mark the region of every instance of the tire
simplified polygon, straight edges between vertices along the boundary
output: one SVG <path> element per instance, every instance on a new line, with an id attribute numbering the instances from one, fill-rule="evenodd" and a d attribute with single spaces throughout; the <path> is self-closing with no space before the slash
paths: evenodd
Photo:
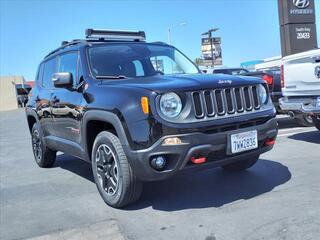
<path id="1" fill-rule="evenodd" d="M 318 116 L 313 117 L 314 126 L 319 130 L 320 130 L 320 115 Z"/>
<path id="2" fill-rule="evenodd" d="M 245 170 L 251 167 L 258 161 L 259 157 L 259 155 L 246 160 L 233 163 L 231 163 L 223 166 L 221 167 L 225 170 L 234 172 L 241 171 Z"/>
<path id="3" fill-rule="evenodd" d="M 310 127 L 314 125 L 313 121 L 311 116 L 307 114 L 297 114 L 295 118 L 297 123 L 301 126 L 306 127 Z"/>
<path id="4" fill-rule="evenodd" d="M 98 134 L 94 142 L 91 160 L 94 179 L 98 190 L 105 203 L 115 208 L 121 208 L 138 200 L 142 192 L 142 183 L 138 180 L 131 167 L 125 154 L 120 141 L 117 136 L 110 132 L 104 131 Z"/>
<path id="5" fill-rule="evenodd" d="M 56 158 L 56 151 L 54 151 L 48 148 L 43 140 L 43 136 L 42 131 L 38 123 L 35 123 L 32 128 L 32 147 L 34 155 L 35 160 L 39 167 L 46 168 L 52 167 L 54 165 Z"/>

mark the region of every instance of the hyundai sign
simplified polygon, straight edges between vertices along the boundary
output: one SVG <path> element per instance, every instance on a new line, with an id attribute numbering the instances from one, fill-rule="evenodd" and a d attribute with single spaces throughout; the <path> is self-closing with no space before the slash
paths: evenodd
<path id="1" fill-rule="evenodd" d="M 278 0 L 279 19 L 280 25 L 281 42 L 282 56 L 284 56 L 309 50 L 317 48 L 317 41 L 315 19 L 315 13 L 314 0 Z"/>

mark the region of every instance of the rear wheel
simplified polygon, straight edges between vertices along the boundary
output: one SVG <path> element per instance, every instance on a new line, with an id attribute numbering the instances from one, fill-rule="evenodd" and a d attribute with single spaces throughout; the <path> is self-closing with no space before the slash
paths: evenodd
<path id="1" fill-rule="evenodd" d="M 101 196 L 106 203 L 112 207 L 119 208 L 134 202 L 140 197 L 142 190 L 142 183 L 137 178 L 130 166 L 119 139 L 113 134 L 104 130 L 103 132 L 99 133 L 94 142 L 92 154 L 92 169 L 96 185 Z"/>
<path id="2" fill-rule="evenodd" d="M 44 141 L 43 140 L 43 136 L 42 131 L 38 123 L 35 123 L 32 128 L 32 145 L 34 156 L 36 162 L 40 167 L 45 168 L 51 167 L 54 165 L 56 158 L 56 151 L 54 151 L 47 147 Z"/>
<path id="3" fill-rule="evenodd" d="M 315 126 L 319 131 L 320 129 L 320 115 L 313 117 L 313 121 Z"/>
<path id="4" fill-rule="evenodd" d="M 236 172 L 237 171 L 242 171 L 247 169 L 251 167 L 258 161 L 259 157 L 259 155 L 258 155 L 245 160 L 233 163 L 228 164 L 221 167 L 224 169 L 224 170 Z"/>
<path id="5" fill-rule="evenodd" d="M 314 125 L 312 117 L 308 114 L 297 114 L 295 117 L 296 120 L 299 125 L 305 127 L 309 127 Z"/>

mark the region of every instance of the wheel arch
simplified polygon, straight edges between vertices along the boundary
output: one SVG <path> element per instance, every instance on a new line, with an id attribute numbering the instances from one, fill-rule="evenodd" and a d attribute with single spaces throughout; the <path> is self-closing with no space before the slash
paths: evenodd
<path id="1" fill-rule="evenodd" d="M 116 114 L 109 112 L 101 110 L 90 110 L 85 113 L 83 117 L 82 132 L 82 141 L 87 156 L 86 160 L 91 161 L 91 156 L 93 144 L 96 137 L 101 131 L 109 131 L 115 134 L 119 139 L 122 145 L 126 149 L 129 145 L 127 135 L 121 122 L 119 118 Z"/>
<path id="2" fill-rule="evenodd" d="M 26 110 L 26 114 L 28 126 L 30 133 L 32 132 L 32 128 L 35 123 L 38 122 L 38 117 L 36 113 L 34 111 L 30 110 Z"/>

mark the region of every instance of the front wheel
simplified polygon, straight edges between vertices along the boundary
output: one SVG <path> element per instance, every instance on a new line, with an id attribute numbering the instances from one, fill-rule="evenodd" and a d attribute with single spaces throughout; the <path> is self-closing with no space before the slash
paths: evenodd
<path id="1" fill-rule="evenodd" d="M 221 167 L 224 169 L 224 170 L 236 172 L 237 171 L 242 171 L 247 169 L 253 166 L 258 160 L 259 159 L 259 155 L 255 156 L 245 160 L 233 163 L 228 164 Z"/>
<path id="2" fill-rule="evenodd" d="M 113 134 L 110 132 L 104 131 L 99 133 L 95 140 L 93 147 L 91 160 L 94 179 L 99 192 L 104 201 L 109 205 L 116 208 L 120 208 L 134 202 L 140 197 L 142 190 L 142 183 L 137 178 L 130 166 L 119 139 Z"/>
<path id="3" fill-rule="evenodd" d="M 314 116 L 313 119 L 314 124 L 317 129 L 320 130 L 320 115 L 316 116 Z"/>

